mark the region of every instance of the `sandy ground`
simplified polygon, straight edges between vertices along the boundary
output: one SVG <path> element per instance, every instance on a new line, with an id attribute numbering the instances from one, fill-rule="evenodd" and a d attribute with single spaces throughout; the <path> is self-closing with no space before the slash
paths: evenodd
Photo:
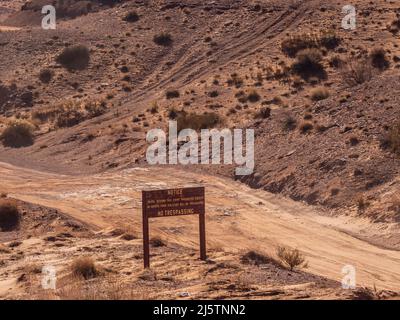
<path id="1" fill-rule="evenodd" d="M 26 201 L 58 209 L 71 215 L 75 218 L 89 224 L 96 230 L 100 230 L 124 224 L 128 224 L 139 233 L 141 229 L 141 190 L 149 188 L 165 188 L 178 186 L 201 185 L 206 186 L 207 220 L 207 242 L 210 249 L 222 248 L 227 251 L 234 252 L 245 249 L 255 249 L 267 253 L 272 253 L 277 245 L 285 245 L 300 249 L 305 255 L 309 263 L 308 272 L 339 281 L 343 278 L 341 271 L 345 265 L 355 265 L 357 273 L 357 285 L 398 291 L 400 287 L 400 252 L 379 247 L 350 235 L 350 231 L 356 231 L 364 222 L 360 221 L 358 226 L 353 220 L 351 226 L 339 218 L 331 218 L 324 216 L 301 204 L 260 191 L 251 189 L 239 183 L 223 178 L 219 178 L 167 168 L 135 168 L 118 172 L 101 174 L 84 177 L 59 175 L 24 169 L 0 163 L 1 187 L 13 197 Z M 151 220 L 151 233 L 161 235 L 171 242 L 190 248 L 197 247 L 198 224 L 194 216 Z M 343 227 L 344 231 L 340 231 L 338 227 Z"/>

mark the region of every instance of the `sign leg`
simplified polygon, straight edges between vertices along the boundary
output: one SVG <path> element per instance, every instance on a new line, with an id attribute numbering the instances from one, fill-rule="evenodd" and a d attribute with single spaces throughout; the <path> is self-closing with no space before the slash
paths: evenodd
<path id="1" fill-rule="evenodd" d="M 150 266 L 150 262 L 149 243 L 149 229 L 148 218 L 146 214 L 143 214 L 143 242 L 144 262 L 144 268 L 149 268 Z"/>
<path id="2" fill-rule="evenodd" d="M 201 260 L 206 260 L 207 256 L 206 255 L 206 240 L 205 221 L 205 215 L 204 213 L 199 215 L 199 220 L 200 246 L 200 256 Z"/>

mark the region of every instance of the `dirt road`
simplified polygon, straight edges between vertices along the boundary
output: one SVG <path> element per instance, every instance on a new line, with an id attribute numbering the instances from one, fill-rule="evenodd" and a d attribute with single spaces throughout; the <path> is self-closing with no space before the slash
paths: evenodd
<path id="1" fill-rule="evenodd" d="M 356 266 L 357 286 L 375 286 L 380 289 L 400 290 L 400 252 L 381 248 L 351 236 L 346 232 L 338 231 L 339 226 L 351 231 L 352 226 L 345 226 L 345 221 L 340 218 L 329 218 L 321 215 L 304 205 L 261 191 L 251 189 L 237 182 L 222 178 L 168 168 L 137 168 L 111 173 L 107 173 L 90 176 L 69 176 L 47 173 L 16 167 L 0 162 L 0 189 L 8 192 L 10 196 L 23 200 L 59 209 L 99 229 L 129 224 L 140 234 L 141 226 L 141 190 L 147 188 L 160 188 L 201 184 L 206 186 L 207 220 L 207 241 L 209 247 L 219 248 L 229 252 L 247 249 L 254 249 L 273 254 L 277 245 L 286 245 L 300 249 L 306 256 L 309 263 L 309 272 L 340 281 L 343 276 L 340 272 L 345 265 L 352 265 Z M 160 234 L 170 241 L 189 246 L 197 246 L 198 227 L 196 217 L 176 217 L 167 219 L 157 219 L 150 222 L 151 235 Z"/>

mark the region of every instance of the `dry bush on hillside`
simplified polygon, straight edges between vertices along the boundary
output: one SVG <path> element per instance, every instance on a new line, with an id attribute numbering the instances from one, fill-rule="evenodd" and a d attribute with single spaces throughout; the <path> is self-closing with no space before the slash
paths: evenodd
<path id="1" fill-rule="evenodd" d="M 390 64 L 390 62 L 387 56 L 386 51 L 382 48 L 375 48 L 370 52 L 369 56 L 372 66 L 380 70 L 384 70 L 389 68 Z"/>
<path id="2" fill-rule="evenodd" d="M 183 111 L 178 114 L 176 119 L 178 124 L 178 131 L 185 129 L 192 129 L 198 131 L 202 129 L 209 129 L 213 128 L 223 121 L 218 114 L 213 112 L 200 114 L 191 113 L 187 113 Z"/>
<path id="3" fill-rule="evenodd" d="M 11 231 L 16 229 L 19 227 L 21 220 L 21 214 L 15 201 L 3 199 L 0 199 L 0 230 L 3 231 Z"/>
<path id="4" fill-rule="evenodd" d="M 324 87 L 318 87 L 313 89 L 312 89 L 310 93 L 311 100 L 316 101 L 318 101 L 323 100 L 328 98 L 330 94 L 328 89 Z"/>
<path id="5" fill-rule="evenodd" d="M 166 98 L 169 99 L 175 99 L 180 97 L 180 94 L 178 90 L 170 90 L 166 91 Z"/>
<path id="6" fill-rule="evenodd" d="M 305 134 L 309 132 L 313 129 L 313 125 L 312 123 L 308 121 L 306 121 L 302 122 L 299 126 L 299 129 L 301 133 Z"/>
<path id="7" fill-rule="evenodd" d="M 297 125 L 297 121 L 295 117 L 290 113 L 289 112 L 285 112 L 283 115 L 281 122 L 282 123 L 282 127 L 284 131 L 291 131 L 295 129 Z"/>
<path id="8" fill-rule="evenodd" d="M 325 48 L 331 50 L 335 48 L 340 44 L 341 40 L 334 32 L 323 32 L 325 33 L 317 34 L 305 33 L 292 36 L 284 40 L 281 44 L 281 48 L 283 52 L 287 55 L 291 57 L 296 57 L 297 53 L 305 49 L 316 48 Z"/>
<path id="9" fill-rule="evenodd" d="M 136 11 L 131 11 L 127 13 L 123 19 L 124 21 L 129 22 L 135 22 L 139 21 L 139 16 Z"/>
<path id="10" fill-rule="evenodd" d="M 97 117 L 103 114 L 107 111 L 107 107 L 105 101 L 81 100 L 68 100 L 57 105 L 52 106 L 39 109 L 32 112 L 32 118 L 34 121 L 45 122 L 53 122 L 57 128 L 71 127 L 74 126 L 85 120 Z"/>
<path id="11" fill-rule="evenodd" d="M 74 260 L 71 266 L 71 271 L 74 276 L 83 278 L 86 280 L 97 277 L 99 275 L 99 271 L 93 259 L 89 257 L 82 257 Z"/>
<path id="12" fill-rule="evenodd" d="M 279 263 L 269 256 L 266 255 L 256 251 L 249 251 L 242 255 L 240 259 L 241 263 L 246 264 L 255 265 L 257 266 L 265 264 L 270 264 L 279 265 Z"/>
<path id="13" fill-rule="evenodd" d="M 302 253 L 297 249 L 293 249 L 283 246 L 278 246 L 276 250 L 276 253 L 282 264 L 286 266 L 292 271 L 297 268 L 306 268 L 308 265 Z"/>
<path id="14" fill-rule="evenodd" d="M 296 56 L 296 61 L 292 64 L 291 69 L 294 74 L 298 75 L 305 80 L 309 80 L 312 76 L 320 79 L 326 78 L 326 73 L 324 67 L 322 63 L 322 56 L 321 52 L 317 49 L 306 49 L 299 52 Z"/>
<path id="15" fill-rule="evenodd" d="M 45 68 L 46 69 L 42 69 L 39 74 L 39 78 L 41 82 L 46 83 L 46 84 L 50 82 L 53 76 L 53 72 L 49 69 Z"/>
<path id="16" fill-rule="evenodd" d="M 90 59 L 90 54 L 89 50 L 86 46 L 82 45 L 75 45 L 77 46 L 66 47 L 56 58 L 56 62 L 60 63 L 64 67 L 68 69 L 75 70 L 80 70 L 84 69 L 88 66 Z"/>
<path id="17" fill-rule="evenodd" d="M 390 127 L 388 132 L 384 136 L 381 142 L 381 147 L 384 149 L 388 149 L 390 150 L 394 153 L 400 155 L 400 121 L 399 121 L 395 123 Z"/>
<path id="18" fill-rule="evenodd" d="M 12 120 L 7 126 L 4 130 L 0 136 L 0 141 L 2 141 L 3 145 L 7 147 L 17 148 L 29 146 L 34 143 L 34 136 L 33 134 L 34 130 L 34 126 L 30 123 L 24 120 Z"/>
<path id="19" fill-rule="evenodd" d="M 351 86 L 355 86 L 371 80 L 373 75 L 373 72 L 371 64 L 367 59 L 361 59 L 357 60 L 351 59 L 344 64 L 342 68 L 342 78 L 347 84 Z"/>
<path id="20" fill-rule="evenodd" d="M 173 41 L 172 37 L 169 33 L 163 32 L 161 32 L 161 33 L 154 36 L 153 39 L 154 43 L 161 46 L 168 46 L 172 45 Z"/>

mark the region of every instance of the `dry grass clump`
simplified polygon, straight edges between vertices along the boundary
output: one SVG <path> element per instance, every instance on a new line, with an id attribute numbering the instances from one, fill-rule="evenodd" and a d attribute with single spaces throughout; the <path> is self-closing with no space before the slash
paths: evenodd
<path id="1" fill-rule="evenodd" d="M 261 119 L 265 119 L 270 118 L 271 114 L 271 108 L 267 107 L 264 107 L 262 108 L 256 112 L 254 117 L 257 119 L 257 118 Z"/>
<path id="2" fill-rule="evenodd" d="M 106 112 L 107 108 L 105 101 L 81 100 L 68 100 L 57 105 L 52 106 L 39 109 L 32 112 L 32 119 L 41 122 L 54 122 L 55 127 L 59 128 L 70 127 L 74 126 L 85 120 L 100 116 Z"/>
<path id="3" fill-rule="evenodd" d="M 291 69 L 294 74 L 298 75 L 305 80 L 311 79 L 309 78 L 314 77 L 321 79 L 326 77 L 326 73 L 324 67 L 322 63 L 322 53 L 317 49 L 314 48 L 310 49 L 306 49 L 299 52 L 296 56 L 296 61 L 292 64 Z"/>
<path id="4" fill-rule="evenodd" d="M 209 129 L 213 128 L 223 121 L 218 114 L 214 112 L 209 112 L 211 113 L 206 112 L 202 114 L 191 113 L 187 113 L 184 111 L 180 111 L 176 119 L 177 121 L 178 131 L 185 129 L 192 129 L 198 131 L 204 129 Z"/>
<path id="5" fill-rule="evenodd" d="M 0 199 L 0 230 L 3 231 L 11 231 L 16 229 L 19 227 L 21 220 L 21 214 L 15 201 L 3 199 Z"/>
<path id="6" fill-rule="evenodd" d="M 355 201 L 356 201 L 357 208 L 359 213 L 363 213 L 370 205 L 370 203 L 368 201 L 364 196 L 360 195 L 361 196 L 356 197 Z"/>
<path id="7" fill-rule="evenodd" d="M 56 62 L 61 64 L 64 67 L 71 70 L 81 70 L 85 69 L 88 65 L 90 60 L 90 54 L 89 50 L 86 46 L 82 45 L 75 45 L 77 46 L 66 47 L 56 58 Z"/>
<path id="8" fill-rule="evenodd" d="M 400 31 L 400 13 L 397 13 L 395 18 L 388 27 L 388 29 L 391 33 L 396 34 Z"/>
<path id="9" fill-rule="evenodd" d="M 335 48 L 340 44 L 341 40 L 334 32 L 323 32 L 325 33 L 317 34 L 305 33 L 292 36 L 285 39 L 281 44 L 281 48 L 284 53 L 290 57 L 295 57 L 301 50 L 313 48 L 325 48 L 331 50 Z"/>
<path id="10" fill-rule="evenodd" d="M 242 78 L 236 73 L 233 73 L 229 79 L 227 81 L 228 86 L 236 86 L 234 87 L 238 88 L 242 87 L 244 82 Z"/>
<path id="11" fill-rule="evenodd" d="M 157 45 L 164 46 L 168 46 L 172 45 L 173 41 L 172 37 L 169 33 L 163 32 L 159 33 L 161 34 L 154 35 L 153 40 Z"/>
<path id="12" fill-rule="evenodd" d="M 342 68 L 342 78 L 347 84 L 351 86 L 355 86 L 371 80 L 373 75 L 371 63 L 365 59 L 361 59 L 355 60 L 356 59 L 351 59 L 344 64 Z"/>
<path id="13" fill-rule="evenodd" d="M 11 120 L 0 136 L 0 140 L 4 146 L 8 147 L 17 148 L 29 146 L 34 143 L 34 126 L 26 120 Z"/>
<path id="14" fill-rule="evenodd" d="M 286 266 L 292 271 L 297 268 L 299 269 L 302 268 L 307 268 L 308 264 L 305 259 L 305 258 L 301 252 L 297 249 L 292 249 L 288 247 L 282 246 L 278 246 L 276 250 L 276 253 L 281 262 L 284 266 Z"/>
<path id="15" fill-rule="evenodd" d="M 94 278 L 98 276 L 99 275 L 99 271 L 93 259 L 89 257 L 81 257 L 74 260 L 71 266 L 71 270 L 73 275 L 79 278 L 83 278 L 86 280 Z"/>
<path id="16" fill-rule="evenodd" d="M 248 93 L 247 98 L 247 100 L 252 103 L 254 103 L 258 102 L 261 98 L 257 91 L 256 90 L 252 90 Z"/>
<path id="17" fill-rule="evenodd" d="M 286 113 L 283 115 L 282 122 L 282 127 L 284 131 L 290 131 L 294 130 L 297 126 L 297 121 L 295 117 L 291 114 L 290 113 Z"/>
<path id="18" fill-rule="evenodd" d="M 318 101 L 323 100 L 328 98 L 330 94 L 328 89 L 325 87 L 318 87 L 313 89 L 312 89 L 310 93 L 311 100 L 316 101 Z"/>

